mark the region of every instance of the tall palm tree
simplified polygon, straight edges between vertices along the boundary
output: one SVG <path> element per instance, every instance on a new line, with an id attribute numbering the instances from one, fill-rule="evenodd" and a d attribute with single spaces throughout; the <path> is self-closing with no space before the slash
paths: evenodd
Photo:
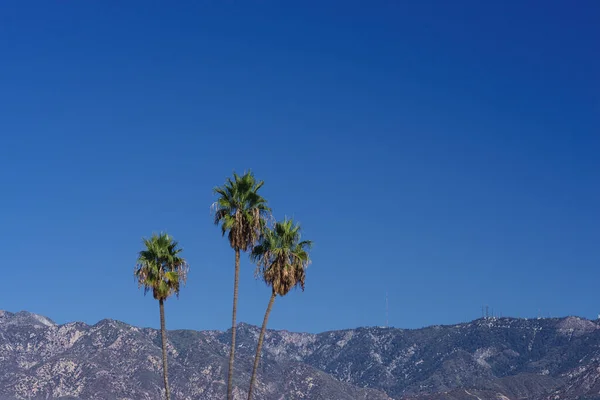
<path id="1" fill-rule="evenodd" d="M 235 253 L 235 263 L 234 286 L 232 318 L 232 336 L 228 370 L 227 399 L 232 400 L 233 382 L 233 373 L 236 339 L 236 323 L 240 258 L 240 252 L 251 250 L 258 241 L 270 210 L 265 199 L 257 193 L 263 185 L 264 181 L 256 181 L 251 171 L 239 176 L 234 172 L 233 179 L 228 178 L 223 186 L 214 188 L 214 193 L 219 196 L 213 206 L 215 210 L 215 224 L 221 226 L 223 236 L 228 233 L 229 242 Z"/>
<path id="2" fill-rule="evenodd" d="M 301 240 L 301 229 L 299 224 L 295 224 L 290 218 L 276 223 L 273 229 L 266 228 L 260 242 L 252 251 L 251 259 L 258 264 L 257 273 L 261 275 L 266 284 L 271 287 L 272 292 L 264 318 L 258 342 L 247 400 L 251 400 L 255 383 L 263 342 L 270 313 L 277 294 L 284 297 L 293 287 L 300 286 L 304 292 L 305 282 L 305 271 L 311 261 L 308 252 L 312 245 L 311 241 Z"/>
<path id="3" fill-rule="evenodd" d="M 167 344 L 164 310 L 164 301 L 173 294 L 179 295 L 181 284 L 186 282 L 188 267 L 186 260 L 180 257 L 181 249 L 171 236 L 165 233 L 153 234 L 150 239 L 143 238 L 144 248 L 139 254 L 134 273 L 138 283 L 138 287 L 144 287 L 144 294 L 151 290 L 154 298 L 159 301 L 162 349 L 163 373 L 166 399 L 170 400 L 170 393 L 168 381 L 168 369 L 166 348 Z"/>

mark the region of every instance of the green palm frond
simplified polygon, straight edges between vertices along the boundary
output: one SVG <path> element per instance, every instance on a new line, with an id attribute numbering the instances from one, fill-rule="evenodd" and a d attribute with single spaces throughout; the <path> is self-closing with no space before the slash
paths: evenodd
<path id="1" fill-rule="evenodd" d="M 264 185 L 264 181 L 257 181 L 251 171 L 240 176 L 234 172 L 233 178 L 228 178 L 223 186 L 214 188 L 212 192 L 219 197 L 213 205 L 214 213 L 214 223 L 221 226 L 222 236 L 227 235 L 232 248 L 244 251 L 252 248 L 259 239 L 266 220 L 270 214 L 270 210 L 265 199 L 257 192 Z"/>
<path id="2" fill-rule="evenodd" d="M 276 293 L 282 296 L 288 293 L 293 287 L 300 286 L 304 291 L 305 281 L 305 271 L 310 263 L 309 251 L 312 246 L 312 241 L 301 240 L 301 229 L 299 224 L 295 224 L 290 218 L 283 221 L 276 222 L 273 229 L 265 228 L 260 243 L 255 246 L 250 256 L 252 261 L 258 265 L 257 273 L 272 289 Z"/>
<path id="3" fill-rule="evenodd" d="M 185 284 L 189 267 L 186 261 L 180 255 L 182 249 L 178 247 L 178 242 L 166 233 L 154 234 L 149 238 L 143 238 L 144 249 L 139 252 L 138 258 L 134 272 L 134 275 L 138 282 L 138 287 L 143 288 L 145 295 L 148 291 L 152 291 L 154 298 L 158 300 L 164 300 L 173 294 L 179 295 L 181 284 Z"/>

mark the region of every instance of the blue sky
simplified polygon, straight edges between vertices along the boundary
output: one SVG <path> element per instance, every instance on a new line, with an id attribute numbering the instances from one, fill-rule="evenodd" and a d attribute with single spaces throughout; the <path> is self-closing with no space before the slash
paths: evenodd
<path id="1" fill-rule="evenodd" d="M 385 296 L 389 292 L 389 324 L 404 328 L 459 322 L 479 317 L 484 303 L 505 316 L 580 315 L 595 319 L 600 311 L 597 283 L 600 277 L 600 54 L 598 48 L 600 5 L 595 1 L 482 2 L 478 1 L 364 2 L 131 2 L 5 1 L 0 5 L 0 217 L 3 272 L 0 309 L 41 312 L 60 323 L 77 320 L 94 323 L 105 317 L 145 326 L 158 326 L 157 302 L 137 289 L 132 274 L 142 237 L 165 229 L 179 240 L 191 265 L 190 278 L 179 299 L 167 301 L 168 328 L 226 329 L 230 322 L 234 254 L 211 219 L 212 189 L 233 172 L 251 168 L 261 180 L 276 217 L 292 216 L 303 224 L 305 237 L 315 242 L 306 290 L 276 301 L 270 321 L 271 328 L 309 331 L 385 324 Z M 270 292 L 263 283 L 253 280 L 253 266 L 243 257 L 238 320 L 260 325 Z"/>

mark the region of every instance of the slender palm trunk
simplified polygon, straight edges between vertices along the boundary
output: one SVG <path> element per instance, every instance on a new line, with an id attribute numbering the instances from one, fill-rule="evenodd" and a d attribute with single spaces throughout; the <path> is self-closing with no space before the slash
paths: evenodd
<path id="1" fill-rule="evenodd" d="M 164 300 L 160 299 L 159 301 L 160 309 L 160 323 L 161 329 L 162 349 L 162 353 L 163 369 L 165 392 L 166 396 L 166 400 L 170 400 L 170 393 L 168 381 L 168 375 L 167 352 L 167 341 L 165 324 L 164 305 Z"/>
<path id="2" fill-rule="evenodd" d="M 230 355 L 229 360 L 228 375 L 227 400 L 233 400 L 232 392 L 233 390 L 233 377 L 234 361 L 236 341 L 236 318 L 237 312 L 238 290 L 239 275 L 240 263 L 240 250 L 235 248 L 235 266 L 234 289 L 233 301 L 232 322 L 232 335 Z"/>
<path id="3" fill-rule="evenodd" d="M 251 400 L 255 383 L 258 367 L 261 356 L 261 352 L 269 316 L 273 306 L 276 295 L 277 294 L 273 291 L 272 295 L 269 302 L 264 318 L 262 328 L 259 336 L 256 354 L 255 357 L 248 395 L 248 400 Z"/>

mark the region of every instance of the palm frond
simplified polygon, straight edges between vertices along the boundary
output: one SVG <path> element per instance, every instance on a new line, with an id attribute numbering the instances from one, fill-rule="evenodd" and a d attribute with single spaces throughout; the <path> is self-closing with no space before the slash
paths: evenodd
<path id="1" fill-rule="evenodd" d="M 282 296 L 286 294 L 293 288 L 298 286 L 304 291 L 305 283 L 305 270 L 311 262 L 308 251 L 312 247 L 312 242 L 307 240 L 302 241 L 300 225 L 294 223 L 290 218 L 276 223 L 273 228 L 265 228 L 259 244 L 255 246 L 250 256 L 251 260 L 257 264 L 256 274 L 260 276 L 272 289 L 275 293 Z"/>
<path id="2" fill-rule="evenodd" d="M 138 287 L 143 288 L 145 295 L 148 291 L 152 291 L 155 298 L 160 300 L 164 300 L 173 294 L 179 295 L 181 284 L 185 284 L 189 267 L 186 261 L 179 255 L 182 251 L 177 242 L 172 237 L 165 233 L 154 234 L 149 238 L 142 239 L 145 248 L 139 252 L 134 274 L 138 282 Z"/>
<path id="3" fill-rule="evenodd" d="M 257 181 L 251 171 L 240 176 L 233 171 L 233 178 L 228 178 L 223 186 L 214 188 L 213 193 L 219 196 L 212 207 L 214 214 L 214 223 L 221 226 L 222 235 L 228 234 L 228 238 L 232 248 L 244 251 L 251 250 L 259 239 L 271 211 L 266 201 L 257 191 L 264 185 L 264 181 Z"/>

